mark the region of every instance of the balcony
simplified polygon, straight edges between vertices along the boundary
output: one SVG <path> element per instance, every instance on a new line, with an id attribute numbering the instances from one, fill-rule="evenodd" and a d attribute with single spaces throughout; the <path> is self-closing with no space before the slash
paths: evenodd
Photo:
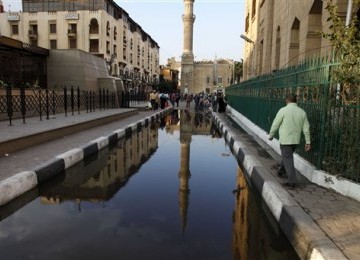
<path id="1" fill-rule="evenodd" d="M 69 29 L 67 34 L 68 36 L 68 38 L 75 39 L 77 34 L 76 31 L 76 30 Z"/>
<path id="2" fill-rule="evenodd" d="M 29 30 L 28 33 L 29 38 L 33 40 L 37 40 L 38 38 L 38 32 L 35 30 Z"/>

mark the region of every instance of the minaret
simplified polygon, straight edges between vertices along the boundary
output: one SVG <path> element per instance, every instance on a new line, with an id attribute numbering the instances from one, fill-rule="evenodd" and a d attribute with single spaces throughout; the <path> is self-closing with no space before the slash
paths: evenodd
<path id="1" fill-rule="evenodd" d="M 182 17 L 184 29 L 183 34 L 183 51 L 181 63 L 181 92 L 193 92 L 194 88 L 193 84 L 194 78 L 193 79 L 194 66 L 193 43 L 193 25 L 195 20 L 195 16 L 193 13 L 193 5 L 196 0 L 184 0 L 184 13 Z"/>

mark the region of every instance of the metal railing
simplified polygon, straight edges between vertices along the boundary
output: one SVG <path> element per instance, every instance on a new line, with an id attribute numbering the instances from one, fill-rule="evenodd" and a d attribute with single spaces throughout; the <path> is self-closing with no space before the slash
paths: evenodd
<path id="1" fill-rule="evenodd" d="M 70 112 L 72 116 L 76 113 L 80 114 L 80 111 L 85 111 L 86 113 L 118 107 L 120 102 L 116 102 L 118 98 L 124 96 L 122 93 L 118 93 L 103 89 L 99 89 L 98 91 L 88 91 L 82 90 L 78 87 L 64 87 L 60 90 L 34 89 L 28 89 L 24 87 L 20 88 L 11 88 L 11 86 L 7 86 L 3 89 L 0 89 L 0 120 L 8 120 L 10 125 L 12 125 L 12 119 L 22 119 L 25 124 L 26 118 L 39 116 L 41 121 L 44 117 L 48 119 L 56 114 L 63 113 L 67 116 Z"/>
<path id="2" fill-rule="evenodd" d="M 271 74 L 261 76 L 226 88 L 226 98 L 231 106 L 265 131 L 269 131 L 273 120 L 278 110 L 285 105 L 285 98 L 287 93 L 296 93 L 298 97 L 298 103 L 307 113 L 311 127 L 312 150 L 306 153 L 303 148 L 304 139 L 296 152 L 320 169 L 324 170 L 340 178 L 345 178 L 360 183 L 360 95 L 359 86 L 355 86 L 350 92 L 347 84 L 338 84 L 331 82 L 331 70 L 340 64 L 328 59 L 319 59 L 306 60 L 302 65 L 284 69 Z"/>

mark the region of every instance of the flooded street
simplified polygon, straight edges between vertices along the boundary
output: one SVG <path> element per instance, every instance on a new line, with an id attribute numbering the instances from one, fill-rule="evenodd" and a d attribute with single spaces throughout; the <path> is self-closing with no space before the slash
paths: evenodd
<path id="1" fill-rule="evenodd" d="M 155 123 L 142 128 L 135 133 L 120 140 L 116 146 L 102 151 L 93 158 L 82 162 L 71 168 L 62 176 L 28 193 L 0 209 L 0 249 L 2 259 L 258 259 L 297 259 L 296 255 L 259 196 L 247 183 L 246 179 L 222 137 L 213 126 L 210 114 L 192 113 L 186 110 L 174 110 L 173 112 Z"/>

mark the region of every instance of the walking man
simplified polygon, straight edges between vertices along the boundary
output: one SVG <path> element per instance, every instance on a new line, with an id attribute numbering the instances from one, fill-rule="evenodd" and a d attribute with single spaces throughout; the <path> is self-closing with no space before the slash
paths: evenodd
<path id="1" fill-rule="evenodd" d="M 296 185 L 296 174 L 294 164 L 293 154 L 297 146 L 300 142 L 301 132 L 303 132 L 305 139 L 305 151 L 307 152 L 311 149 L 310 140 L 310 127 L 306 112 L 297 105 L 297 96 L 293 94 L 288 94 L 286 98 L 286 106 L 282 108 L 278 111 L 276 116 L 272 124 L 269 134 L 269 140 L 272 140 L 277 131 L 279 131 L 279 138 L 281 154 L 282 159 L 281 162 L 281 167 L 278 173 L 280 177 L 284 168 L 288 177 L 288 182 L 284 185 L 294 189 Z"/>

